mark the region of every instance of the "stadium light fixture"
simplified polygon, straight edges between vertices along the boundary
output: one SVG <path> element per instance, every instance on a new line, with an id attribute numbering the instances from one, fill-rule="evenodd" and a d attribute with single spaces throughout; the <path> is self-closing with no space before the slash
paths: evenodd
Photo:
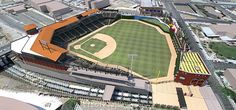
<path id="1" fill-rule="evenodd" d="M 134 57 L 137 57 L 139 55 L 135 54 L 128 54 L 128 58 L 131 58 L 131 62 L 130 66 L 131 74 L 133 70 L 132 71 Z"/>

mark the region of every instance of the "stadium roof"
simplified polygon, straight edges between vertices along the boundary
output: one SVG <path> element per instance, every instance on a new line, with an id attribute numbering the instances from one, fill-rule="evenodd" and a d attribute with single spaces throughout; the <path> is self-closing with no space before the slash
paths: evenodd
<path id="1" fill-rule="evenodd" d="M 64 53 L 68 51 L 60 47 L 50 43 L 53 36 L 55 30 L 70 24 L 75 22 L 79 20 L 75 17 L 70 17 L 72 18 L 69 18 L 59 22 L 53 24 L 45 27 L 41 30 L 38 36 L 34 42 L 31 48 L 31 50 L 41 55 L 54 61 L 57 61 L 60 56 Z M 44 49 L 43 45 L 47 46 Z"/>
<path id="2" fill-rule="evenodd" d="M 88 10 L 81 14 L 83 16 L 87 16 L 95 13 L 99 11 L 98 9 L 90 9 L 92 10 Z"/>
<path id="3" fill-rule="evenodd" d="M 205 65 L 201 58 L 200 57 L 198 53 L 194 52 L 187 52 L 183 54 L 183 58 L 180 64 L 180 70 L 188 73 L 199 74 L 209 74 L 208 70 Z"/>
<path id="4" fill-rule="evenodd" d="M 30 37 L 25 36 L 27 37 L 24 37 L 11 43 L 11 50 L 12 50 L 17 53 L 21 53 L 21 52 L 29 38 Z"/>
<path id="5" fill-rule="evenodd" d="M 42 57 L 41 55 L 35 52 L 30 49 L 36 38 L 37 38 L 38 34 L 34 35 L 32 35 L 26 36 L 11 43 L 11 50 L 15 51 L 14 52 L 22 54 L 22 52 L 32 54 L 37 56 L 41 56 Z"/>
<path id="6" fill-rule="evenodd" d="M 64 53 L 68 51 L 67 50 L 56 45 L 52 44 L 51 43 L 52 38 L 55 30 L 59 29 L 60 28 L 64 27 L 68 25 L 76 22 L 80 20 L 76 17 L 71 17 L 69 18 L 68 18 L 59 22 L 43 27 L 39 33 L 39 34 L 32 45 L 31 49 L 32 51 L 54 61 L 57 61 L 60 56 Z M 87 16 L 91 14 L 95 13 L 99 11 L 98 9 L 91 9 L 81 14 L 81 16 Z"/>

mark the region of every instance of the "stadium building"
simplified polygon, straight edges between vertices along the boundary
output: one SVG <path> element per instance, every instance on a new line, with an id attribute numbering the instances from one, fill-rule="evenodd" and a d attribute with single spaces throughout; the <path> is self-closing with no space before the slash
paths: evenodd
<path id="1" fill-rule="evenodd" d="M 205 85 L 206 81 L 209 77 L 210 75 L 209 71 L 204 63 L 201 58 L 199 54 L 194 52 L 187 52 L 183 54 L 182 61 L 180 62 L 180 66 L 179 71 L 175 76 L 175 81 L 178 82 L 183 83 L 181 84 L 188 85 L 201 86 Z"/>
<path id="2" fill-rule="evenodd" d="M 103 89 L 103 92 L 98 92 L 103 96 L 95 95 L 91 96 L 91 94 L 95 92 L 90 89 L 86 89 L 85 91 L 90 93 L 83 96 L 90 97 L 96 97 L 100 98 L 104 100 L 116 100 L 136 102 L 145 103 L 152 103 L 152 94 L 151 85 L 148 80 L 144 79 L 131 75 L 125 71 L 121 70 L 117 68 L 99 66 L 94 63 L 74 56 L 69 53 L 67 47 L 69 43 L 86 35 L 99 28 L 112 23 L 119 19 L 121 15 L 119 14 L 117 10 L 108 10 L 100 11 L 96 9 L 92 9 L 85 12 L 81 14 L 58 22 L 44 27 L 38 30 L 38 33 L 34 34 L 38 28 L 34 25 L 25 26 L 26 33 L 31 33 L 22 38 L 15 41 L 11 43 L 11 48 L 17 56 L 15 62 L 15 63 L 23 68 L 54 78 L 76 83 L 99 88 Z M 69 92 L 72 93 L 77 93 L 70 89 Z M 77 90 L 85 90 L 80 88 Z M 44 86 L 50 86 L 45 84 Z"/>

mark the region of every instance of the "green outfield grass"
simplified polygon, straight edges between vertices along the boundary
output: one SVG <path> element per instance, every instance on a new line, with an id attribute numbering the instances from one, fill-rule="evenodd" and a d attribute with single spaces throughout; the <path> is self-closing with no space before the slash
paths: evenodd
<path id="1" fill-rule="evenodd" d="M 236 59 L 236 47 L 230 46 L 229 47 L 226 43 L 220 42 L 211 42 L 209 45 L 209 46 L 213 51 L 219 55 L 223 56 L 230 59 Z"/>
<path id="2" fill-rule="evenodd" d="M 100 51 L 100 50 L 106 46 L 106 42 L 96 39 L 89 39 L 89 40 L 82 44 L 81 47 L 83 49 L 93 54 L 96 52 Z M 95 46 L 92 46 L 93 45 Z"/>
<path id="3" fill-rule="evenodd" d="M 94 34 L 94 35 L 98 33 L 106 34 L 114 38 L 117 44 L 117 47 L 114 53 L 108 57 L 104 59 L 99 59 L 81 50 L 76 50 L 71 47 L 70 47 L 72 51 L 78 52 L 78 53 L 89 57 L 98 60 L 102 62 L 111 64 L 120 65 L 124 67 L 129 68 L 131 63 L 131 60 L 128 56 L 128 54 L 137 54 L 137 57 L 134 58 L 133 65 L 133 71 L 142 75 L 149 78 L 156 78 L 157 76 L 162 77 L 167 75 L 171 56 L 171 54 L 165 37 L 162 35 L 154 28 L 138 22 L 136 21 L 122 21 L 122 20 L 110 27 L 107 27 L 100 31 Z M 98 44 L 97 43 L 89 40 L 84 43 L 89 47 L 89 43 L 87 44 L 87 42 L 92 42 L 96 45 Z M 82 47 L 83 49 L 86 47 Z M 92 37 L 93 35 L 89 36 Z M 82 42 L 77 42 L 80 43 Z"/>

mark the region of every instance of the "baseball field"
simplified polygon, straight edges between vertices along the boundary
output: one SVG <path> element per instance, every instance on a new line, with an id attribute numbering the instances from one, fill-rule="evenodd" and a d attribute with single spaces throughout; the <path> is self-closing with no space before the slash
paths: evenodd
<path id="1" fill-rule="evenodd" d="M 168 73 L 168 71 L 171 57 L 171 53 L 165 35 L 156 28 L 136 20 L 120 20 L 115 23 L 111 25 L 105 27 L 89 35 L 81 40 L 76 41 L 70 44 L 69 49 L 74 53 L 76 53 L 81 56 L 81 55 L 99 62 L 120 66 L 130 69 L 132 67 L 133 71 L 145 77 L 150 78 L 165 77 Z M 133 55 L 133 61 L 131 60 Z"/>

